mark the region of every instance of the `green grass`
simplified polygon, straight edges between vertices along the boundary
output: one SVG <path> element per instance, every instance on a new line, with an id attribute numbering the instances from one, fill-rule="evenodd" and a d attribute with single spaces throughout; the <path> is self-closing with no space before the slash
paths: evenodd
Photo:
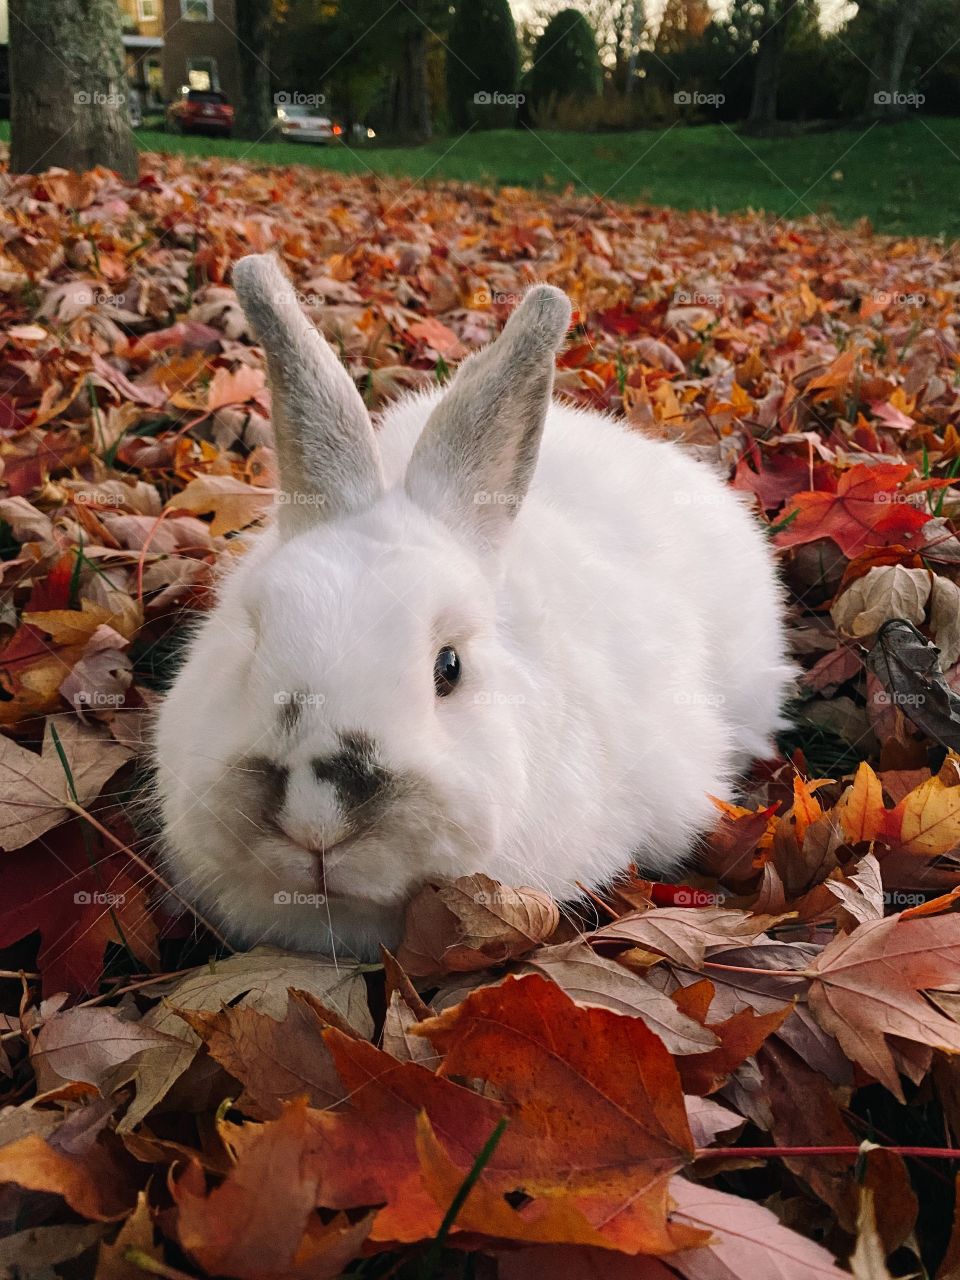
<path id="1" fill-rule="evenodd" d="M 317 146 L 184 137 L 141 129 L 137 136 L 140 149 L 241 158 L 257 164 L 302 164 L 349 173 L 374 172 L 388 177 L 468 180 L 494 185 L 562 188 L 569 184 L 582 192 L 685 209 L 714 207 L 723 212 L 756 208 L 781 216 L 831 213 L 846 224 L 866 215 L 880 232 L 960 236 L 960 119 L 918 118 L 897 125 L 855 128 L 774 139 L 746 138 L 721 125 L 613 134 L 536 133 L 526 130 L 474 133 L 458 138 L 444 137 L 418 148 Z"/>

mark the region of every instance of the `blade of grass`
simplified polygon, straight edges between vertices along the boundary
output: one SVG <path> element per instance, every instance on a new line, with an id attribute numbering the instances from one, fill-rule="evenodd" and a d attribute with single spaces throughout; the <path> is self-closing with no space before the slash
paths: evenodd
<path id="1" fill-rule="evenodd" d="M 101 892 L 104 896 L 112 923 L 119 939 L 131 962 L 136 963 L 136 955 L 126 938 L 115 908 L 110 901 L 91 846 L 89 829 L 85 824 L 81 829 L 85 853 L 90 866 Z M 66 778 L 67 785 L 73 805 L 79 806 L 79 800 L 72 771 L 55 724 L 50 720 L 49 725 L 52 739 Z"/>
<path id="2" fill-rule="evenodd" d="M 432 1280 L 438 1269 L 445 1244 L 454 1223 L 483 1169 L 491 1158 L 507 1126 L 507 1116 L 499 1121 L 476 1158 L 472 1167 L 465 1178 L 446 1213 L 421 1269 L 420 1280 Z"/>

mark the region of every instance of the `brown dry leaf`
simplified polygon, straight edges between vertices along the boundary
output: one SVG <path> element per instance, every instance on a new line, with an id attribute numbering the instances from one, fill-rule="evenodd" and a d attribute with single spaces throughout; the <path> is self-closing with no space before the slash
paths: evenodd
<path id="1" fill-rule="evenodd" d="M 14 1183 L 23 1188 L 61 1196 L 76 1213 L 85 1218 L 100 1221 L 109 1221 L 125 1216 L 129 1206 L 130 1190 L 107 1176 L 107 1171 L 101 1163 L 87 1163 L 81 1159 L 75 1159 L 54 1148 L 36 1134 L 30 1134 L 0 1149 L 0 1183 Z"/>
<path id="2" fill-rule="evenodd" d="M 851 934 L 834 939 L 805 971 L 812 980 L 808 997 L 811 1009 L 823 1027 L 836 1036 L 847 1055 L 904 1100 L 888 1036 L 960 1053 L 960 1026 L 933 1007 L 921 993 L 955 982 L 960 962 L 960 914 L 901 920 L 896 916 L 862 925 Z"/>
<path id="3" fill-rule="evenodd" d="M 54 729 L 58 736 L 69 766 L 78 804 L 84 807 L 97 797 L 108 780 L 133 756 L 133 752 L 104 734 L 68 715 L 57 715 L 47 721 L 41 756 L 21 747 L 5 736 L 0 737 L 0 849 L 15 851 L 70 817 L 71 789 L 54 741 Z"/>
<path id="4" fill-rule="evenodd" d="M 215 371 L 208 388 L 207 407 L 211 412 L 226 405 L 237 405 L 244 404 L 253 399 L 264 389 L 266 380 L 264 371 L 247 365 L 239 365 L 232 371 L 224 367 L 218 367 Z"/>
<path id="5" fill-rule="evenodd" d="M 931 592 L 931 581 L 935 576 L 925 569 L 910 569 L 898 564 L 880 566 L 870 569 L 866 575 L 855 580 L 837 599 L 831 609 L 831 616 L 839 632 L 856 639 L 874 636 L 883 623 L 893 618 L 901 618 L 922 626 Z"/>
<path id="6" fill-rule="evenodd" d="M 537 949 L 519 971 L 540 973 L 558 985 L 579 1005 L 605 1008 L 617 1013 L 640 1017 L 673 1054 L 701 1054 L 715 1048 L 719 1042 L 713 1032 L 682 1012 L 669 997 L 615 961 L 598 954 L 582 940 Z"/>
<path id="7" fill-rule="evenodd" d="M 439 1056 L 428 1042 L 414 1033 L 414 1029 L 422 1021 L 403 999 L 399 991 L 393 990 L 385 1015 L 382 1039 L 382 1048 L 399 1061 L 414 1061 L 431 1068 L 440 1062 Z"/>
<path id="8" fill-rule="evenodd" d="M 105 1227 L 97 1222 L 83 1225 L 63 1225 L 34 1227 L 19 1231 L 0 1240 L 0 1268 L 8 1277 L 58 1274 L 52 1268 L 76 1259 L 79 1255 L 95 1245 L 102 1237 Z M 28 1260 L 29 1273 L 23 1264 Z"/>
<path id="9" fill-rule="evenodd" d="M 132 1214 L 127 1218 L 113 1242 L 101 1244 L 94 1280 L 143 1280 L 144 1270 L 126 1259 L 126 1250 L 133 1249 L 162 1264 L 162 1251 L 155 1243 L 154 1224 L 146 1195 L 142 1190 L 138 1195 L 137 1204 Z"/>
<path id="10" fill-rule="evenodd" d="M 288 1001 L 285 1018 L 281 1021 L 246 1006 L 225 1007 L 217 1011 L 179 1009 L 182 1017 L 203 1040 L 211 1056 L 244 1085 L 244 1092 L 237 1102 L 239 1108 L 256 1119 L 275 1119 L 282 1114 L 284 1103 L 303 1097 L 316 1107 L 333 1106 L 343 1100 L 344 1090 L 323 1038 L 324 1022 L 306 1002 L 293 997 Z"/>
<path id="11" fill-rule="evenodd" d="M 557 904 L 544 892 L 528 887 L 512 888 L 501 884 L 480 873 L 423 889 L 407 907 L 404 937 L 396 956 L 404 970 L 413 977 L 431 977 L 453 972 L 471 972 L 520 957 L 551 937 L 560 922 Z"/>
<path id="12" fill-rule="evenodd" d="M 709 947 L 727 947 L 736 942 L 752 942 L 784 917 L 780 915 L 753 915 L 748 912 L 718 907 L 678 908 L 661 908 L 622 917 L 592 934 L 590 940 L 592 945 L 599 946 L 615 943 L 642 947 L 659 953 L 679 964 L 695 969 L 701 968 Z"/>
<path id="13" fill-rule="evenodd" d="M 930 614 L 930 624 L 935 642 L 940 650 L 940 663 L 943 670 L 948 671 L 960 658 L 960 588 L 949 578 L 939 575 L 934 577 L 931 599 Z"/>
<path id="14" fill-rule="evenodd" d="M 177 1042 L 136 1020 L 124 1020 L 116 1009 L 100 1007 L 78 1007 L 62 1011 L 44 1021 L 30 1049 L 31 1062 L 35 1070 L 39 1091 L 47 1091 L 70 1081 L 82 1081 L 99 1087 L 106 1080 L 113 1069 L 145 1050 L 178 1046 Z"/>
<path id="15" fill-rule="evenodd" d="M 829 879 L 824 882 L 824 887 L 839 899 L 848 913 L 859 923 L 881 919 L 884 913 L 884 892 L 880 865 L 873 853 L 868 853 L 858 861 L 846 880 Z"/>
<path id="16" fill-rule="evenodd" d="M 242 530 L 262 517 L 273 505 L 273 491 L 251 486 L 230 476 L 218 475 L 204 475 L 191 480 L 184 490 L 170 499 L 165 510 L 185 510 L 195 514 L 214 513 L 210 531 L 214 537 Z"/>
<path id="17" fill-rule="evenodd" d="M 698 1149 L 710 1146 L 720 1134 L 732 1135 L 747 1123 L 740 1115 L 710 1098 L 693 1095 L 685 1095 L 685 1103 L 688 1119 L 695 1144 Z"/>
<path id="18" fill-rule="evenodd" d="M 328 957 L 288 953 L 265 946 L 182 974 L 164 993 L 163 1001 L 142 1019 L 143 1028 L 171 1038 L 177 1043 L 147 1050 L 133 1067 L 121 1067 L 110 1082 L 113 1088 L 132 1081 L 137 1093 L 118 1129 L 125 1133 L 139 1124 L 164 1097 L 191 1064 L 201 1041 L 178 1011 L 213 1012 L 235 1002 L 279 1020 L 286 1016 L 289 988 L 302 988 L 328 1003 L 365 1036 L 373 1035 L 373 1024 L 366 1000 L 366 990 L 362 974 L 352 969 L 339 969 Z"/>
<path id="19" fill-rule="evenodd" d="M 339 1276 L 347 1262 L 355 1256 L 370 1230 L 369 1217 L 352 1226 L 342 1215 L 324 1226 L 314 1214 L 318 1178 L 305 1158 L 309 1129 L 305 1103 L 295 1103 L 286 1108 L 277 1123 L 260 1128 L 221 1185 L 207 1193 L 202 1168 L 194 1163 L 171 1188 L 177 1208 L 177 1233 L 181 1246 L 208 1274 L 233 1276 L 240 1280 L 322 1280 Z"/>
<path id="20" fill-rule="evenodd" d="M 833 1090 L 825 1077 L 812 1069 L 790 1048 L 773 1039 L 763 1047 L 758 1059 L 772 1118 L 771 1134 L 777 1146 L 786 1147 L 827 1145 L 838 1146 L 857 1145 L 857 1139 L 847 1124 Z M 855 1228 L 858 1200 L 855 1172 L 856 1156 L 830 1156 L 816 1159 L 784 1157 L 785 1163 L 795 1177 L 806 1183 L 834 1212 L 842 1229 L 852 1233 Z"/>

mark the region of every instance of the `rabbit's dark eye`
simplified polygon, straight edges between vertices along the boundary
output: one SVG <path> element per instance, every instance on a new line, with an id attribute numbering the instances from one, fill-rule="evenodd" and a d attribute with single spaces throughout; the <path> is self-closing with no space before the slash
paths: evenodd
<path id="1" fill-rule="evenodd" d="M 461 677 L 461 664 L 459 656 L 454 648 L 450 646 L 446 646 L 439 651 L 435 662 L 434 675 L 435 688 L 437 696 L 444 697 L 453 692 Z"/>

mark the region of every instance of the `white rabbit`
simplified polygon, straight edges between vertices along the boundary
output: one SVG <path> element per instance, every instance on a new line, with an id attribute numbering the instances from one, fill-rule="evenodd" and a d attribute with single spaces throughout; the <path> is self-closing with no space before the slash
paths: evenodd
<path id="1" fill-rule="evenodd" d="M 653 873 L 676 873 L 717 815 L 710 797 L 728 794 L 738 770 L 769 749 L 792 672 L 784 656 L 780 593 L 764 535 L 740 501 L 711 471 L 673 446 L 629 431 L 611 418 L 551 402 L 555 355 L 569 327 L 570 305 L 560 290 L 544 285 L 531 288 L 496 342 L 463 363 L 449 387 L 406 399 L 386 411 L 376 433 L 352 380 L 306 316 L 274 257 L 255 255 L 237 264 L 233 283 L 268 359 L 281 488 L 274 521 L 223 582 L 217 605 L 201 624 L 159 717 L 155 749 L 167 858 L 180 891 L 217 920 L 234 940 L 372 957 L 379 943 L 396 944 L 406 901 L 424 882 L 480 871 L 505 884 L 535 884 L 563 901 L 610 882 L 634 860 Z"/>

